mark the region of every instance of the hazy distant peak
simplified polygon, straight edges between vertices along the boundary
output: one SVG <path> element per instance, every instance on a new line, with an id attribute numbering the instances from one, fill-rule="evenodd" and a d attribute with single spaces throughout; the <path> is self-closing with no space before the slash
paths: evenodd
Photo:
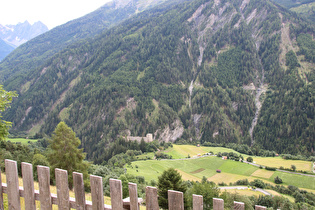
<path id="1" fill-rule="evenodd" d="M 115 3 L 115 9 L 120 8 L 122 8 L 130 4 L 130 3 L 134 3 L 136 1 L 134 0 L 116 0 L 112 1 Z"/>
<path id="2" fill-rule="evenodd" d="M 4 26 L 0 25 L 0 38 L 7 42 L 8 43 L 17 47 L 18 46 L 35 37 L 47 31 L 48 31 L 48 27 L 40 21 L 36 22 L 32 25 L 31 25 L 27 20 L 22 23 L 21 22 L 15 25 L 9 24 L 11 25 L 6 25 Z"/>

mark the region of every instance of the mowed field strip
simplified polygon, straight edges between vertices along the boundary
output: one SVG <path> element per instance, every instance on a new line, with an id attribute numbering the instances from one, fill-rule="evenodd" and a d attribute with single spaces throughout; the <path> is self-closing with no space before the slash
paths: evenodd
<path id="1" fill-rule="evenodd" d="M 146 181 L 157 180 L 164 170 L 171 168 L 177 169 L 181 173 L 183 180 L 189 180 L 200 181 L 204 175 L 209 180 L 218 183 L 224 182 L 227 184 L 242 179 L 247 179 L 252 182 L 255 179 L 260 179 L 267 183 L 274 184 L 274 179 L 277 175 L 282 179 L 284 185 L 293 185 L 302 188 L 315 190 L 315 178 L 313 177 L 304 176 L 276 171 L 270 171 L 237 161 L 227 160 L 222 160 L 222 158 L 211 156 L 196 158 L 192 158 L 198 155 L 202 155 L 211 151 L 214 153 L 221 152 L 235 152 L 234 150 L 218 147 L 198 147 L 191 145 L 173 145 L 173 148 L 169 148 L 166 152 L 174 158 L 176 157 L 179 159 L 161 160 L 153 160 L 135 161 L 130 165 L 126 165 L 127 172 L 136 176 L 145 176 Z M 306 161 L 296 161 L 293 160 L 289 161 L 281 159 L 278 157 L 269 157 L 267 158 L 260 159 L 268 163 L 267 159 L 274 159 L 282 164 L 283 167 L 290 168 L 292 164 L 296 165 L 300 162 L 305 166 L 311 166 L 311 162 Z M 189 154 L 191 158 L 187 159 L 180 159 L 182 158 L 186 158 Z M 221 170 L 221 174 L 216 172 L 217 169 Z M 253 157 L 254 161 L 258 157 Z"/>

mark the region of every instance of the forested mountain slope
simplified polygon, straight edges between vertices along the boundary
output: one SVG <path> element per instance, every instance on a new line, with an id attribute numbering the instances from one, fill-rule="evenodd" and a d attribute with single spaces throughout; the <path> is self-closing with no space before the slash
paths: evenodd
<path id="1" fill-rule="evenodd" d="M 13 50 L 14 50 L 14 47 L 5 42 L 4 40 L 0 39 L 0 61 L 4 58 Z"/>
<path id="2" fill-rule="evenodd" d="M 136 136 L 144 136 L 148 133 L 153 133 L 155 138 L 164 141 L 173 141 L 181 139 L 194 141 L 224 143 L 243 143 L 283 153 L 289 152 L 295 154 L 314 154 L 314 56 L 315 44 L 313 39 L 314 27 L 306 23 L 293 13 L 275 5 L 268 1 L 252 0 L 203 0 L 181 1 L 166 3 L 143 12 L 104 32 L 93 38 L 74 43 L 39 66 L 21 80 L 20 96 L 6 113 L 5 118 L 14 122 L 14 130 L 19 131 L 51 133 L 59 121 L 63 120 L 74 129 L 81 140 L 89 159 L 102 163 L 105 146 L 119 136 L 131 135 Z M 7 87 L 18 87 L 18 83 L 8 83 Z"/>
<path id="3" fill-rule="evenodd" d="M 286 8 L 290 9 L 292 11 L 296 12 L 307 19 L 313 22 L 314 24 L 315 18 L 315 10 L 314 12 L 315 5 L 315 1 L 313 0 L 302 0 L 298 1 L 292 0 L 272 0 L 275 2 L 281 5 Z"/>
<path id="4" fill-rule="evenodd" d="M 0 82 L 3 83 L 11 89 L 16 89 L 17 87 L 11 84 L 22 82 L 26 74 L 43 64 L 56 53 L 57 53 L 64 49 L 72 43 L 76 42 L 79 40 L 92 37 L 104 30 L 109 28 L 137 13 L 152 7 L 166 0 L 143 1 L 145 0 L 113 0 L 97 10 L 87 15 L 57 27 L 26 43 L 19 47 L 0 63 Z"/>

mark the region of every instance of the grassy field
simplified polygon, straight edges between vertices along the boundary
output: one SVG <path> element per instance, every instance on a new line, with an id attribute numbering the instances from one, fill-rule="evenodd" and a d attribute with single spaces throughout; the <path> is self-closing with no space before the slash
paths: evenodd
<path id="1" fill-rule="evenodd" d="M 178 159 L 187 158 L 188 155 L 190 155 L 190 157 L 195 157 L 199 155 L 202 155 L 206 153 L 212 152 L 215 154 L 217 154 L 219 152 L 234 152 L 240 154 L 234 150 L 222 147 L 204 147 L 202 146 L 198 147 L 194 145 L 173 145 L 173 147 L 169 148 L 165 151 L 165 153 L 172 156 L 174 160 L 175 159 Z"/>
<path id="2" fill-rule="evenodd" d="M 247 189 L 241 189 L 243 190 L 235 189 L 228 189 L 224 190 L 221 190 L 221 192 L 225 192 L 224 191 L 231 193 L 234 193 L 247 196 L 257 196 L 257 197 L 261 195 L 261 196 L 264 195 L 264 194 L 258 191 L 255 191 Z"/>
<path id="3" fill-rule="evenodd" d="M 295 165 L 296 166 L 296 170 L 311 171 L 312 167 L 312 163 L 310 161 L 294 160 L 286 160 L 280 157 L 253 157 L 255 163 L 261 165 L 278 168 L 282 166 L 282 167 L 287 168 L 291 168 L 291 165 Z"/>
<path id="4" fill-rule="evenodd" d="M 129 166 L 127 166 L 127 172 L 136 176 L 145 176 L 146 181 L 155 180 L 160 176 L 163 171 L 171 167 L 177 169 L 181 174 L 184 180 L 189 180 L 200 181 L 204 175 L 209 180 L 218 183 L 224 182 L 227 184 L 235 182 L 241 179 L 247 179 L 252 182 L 255 179 L 260 179 L 267 183 L 274 184 L 274 179 L 277 175 L 282 179 L 285 185 L 292 185 L 307 189 L 315 190 L 315 178 L 313 177 L 304 176 L 276 171 L 270 171 L 253 166 L 245 163 L 229 160 L 223 160 L 220 158 L 213 156 L 209 156 L 207 157 L 186 159 L 180 160 L 157 160 L 135 161 Z M 190 152 L 186 147 L 184 149 L 176 151 L 179 154 Z M 217 168 L 221 170 L 221 174 L 216 172 Z M 176 145 L 173 149 L 178 147 L 184 145 Z M 173 154 L 175 154 L 173 150 Z"/>
<path id="5" fill-rule="evenodd" d="M 19 143 L 27 145 L 29 141 L 30 142 L 36 142 L 37 140 L 38 139 L 33 140 L 35 139 L 31 139 L 19 138 L 7 138 L 6 141 L 9 141 L 14 143 L 21 142 Z"/>
<path id="6" fill-rule="evenodd" d="M 230 149 L 221 147 L 202 147 L 204 146 L 199 147 L 192 145 L 173 145 L 173 147 L 166 150 L 165 153 L 172 156 L 174 160 L 175 159 L 178 159 L 187 158 L 188 154 L 191 157 L 197 157 L 198 155 L 202 155 L 211 151 L 215 154 L 219 152 L 233 152 L 239 154 L 241 153 L 235 151 L 235 150 Z M 292 160 L 287 160 L 283 159 L 280 157 L 258 157 L 254 156 L 253 158 L 255 163 L 259 164 L 260 165 L 279 168 L 281 166 L 285 168 L 291 168 L 291 165 L 295 165 L 297 170 L 309 171 L 310 172 L 312 167 L 312 163 L 310 161 Z M 243 154 L 244 158 L 248 158 L 248 155 Z"/>

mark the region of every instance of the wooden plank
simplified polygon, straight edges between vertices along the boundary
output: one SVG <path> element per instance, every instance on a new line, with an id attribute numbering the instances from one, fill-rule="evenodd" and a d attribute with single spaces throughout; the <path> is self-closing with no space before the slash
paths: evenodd
<path id="1" fill-rule="evenodd" d="M 76 205 L 75 203 L 75 209 L 80 210 L 86 210 L 86 207 L 85 202 L 86 204 L 85 196 L 84 183 L 83 178 L 83 174 L 81 173 L 73 172 L 73 181 L 75 196 Z"/>
<path id="2" fill-rule="evenodd" d="M 237 210 L 245 210 L 245 204 L 242 202 L 238 202 L 234 201 L 234 208 L 232 209 Z"/>
<path id="3" fill-rule="evenodd" d="M 36 209 L 35 198 L 34 184 L 33 173 L 33 168 L 32 164 L 23 162 L 21 164 L 23 183 L 24 193 L 25 209 L 30 210 L 34 210 Z"/>
<path id="4" fill-rule="evenodd" d="M 69 192 L 68 181 L 68 174 L 66 170 L 64 170 L 56 168 L 55 171 L 56 184 L 57 192 L 57 197 L 58 209 L 61 210 L 69 210 L 70 208 Z"/>
<path id="5" fill-rule="evenodd" d="M 91 190 L 92 204 L 92 209 L 95 210 L 102 210 L 104 209 L 104 205 L 103 188 L 102 177 L 98 176 L 90 175 Z"/>
<path id="6" fill-rule="evenodd" d="M 224 200 L 223 199 L 213 198 L 213 210 L 224 210 Z"/>
<path id="7" fill-rule="evenodd" d="M 8 160 L 6 158 L 5 163 L 6 180 L 7 186 L 7 190 L 8 204 L 8 208 L 16 210 L 21 209 L 20 203 L 19 186 L 18 176 L 17 165 L 16 161 Z"/>
<path id="8" fill-rule="evenodd" d="M 0 169 L 0 209 L 4 209 L 3 198 L 3 193 L 2 180 L 1 171 L 1 167 Z"/>
<path id="9" fill-rule="evenodd" d="M 114 179 L 110 179 L 109 182 L 110 186 L 110 190 L 111 204 L 112 208 L 116 210 L 123 210 L 123 200 L 122 189 L 122 185 L 121 180 Z"/>
<path id="10" fill-rule="evenodd" d="M 178 191 L 170 190 L 168 190 L 168 202 L 169 210 L 184 210 L 184 200 L 183 193 Z"/>
<path id="11" fill-rule="evenodd" d="M 193 210 L 203 210 L 203 196 L 199 195 L 197 195 L 193 194 Z"/>
<path id="12" fill-rule="evenodd" d="M 255 210 L 266 210 L 267 208 L 263 206 L 257 205 L 255 205 Z"/>
<path id="13" fill-rule="evenodd" d="M 49 167 L 43 166 L 37 166 L 38 175 L 39 187 L 39 197 L 41 210 L 51 210 L 52 208 L 52 200 L 50 190 L 50 174 Z"/>
<path id="14" fill-rule="evenodd" d="M 133 183 L 128 183 L 129 190 L 130 204 L 130 210 L 139 210 L 138 197 L 137 188 L 137 184 Z"/>
<path id="15" fill-rule="evenodd" d="M 158 188 L 148 186 L 147 188 L 146 186 L 146 209 L 149 210 L 159 210 L 158 200 L 157 189 Z"/>

